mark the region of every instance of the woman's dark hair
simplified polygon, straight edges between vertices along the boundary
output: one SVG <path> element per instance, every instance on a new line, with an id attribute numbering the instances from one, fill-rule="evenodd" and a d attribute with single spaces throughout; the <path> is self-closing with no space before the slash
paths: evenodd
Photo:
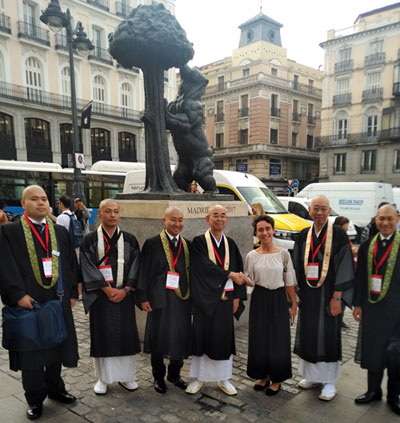
<path id="1" fill-rule="evenodd" d="M 334 222 L 334 225 L 341 227 L 344 225 L 349 223 L 350 222 L 348 218 L 344 216 L 337 216 Z"/>
<path id="2" fill-rule="evenodd" d="M 257 224 L 262 221 L 264 221 L 270 224 L 274 230 L 274 219 L 267 215 L 263 214 L 254 218 L 252 223 L 254 230 L 254 235 L 256 235 Z"/>

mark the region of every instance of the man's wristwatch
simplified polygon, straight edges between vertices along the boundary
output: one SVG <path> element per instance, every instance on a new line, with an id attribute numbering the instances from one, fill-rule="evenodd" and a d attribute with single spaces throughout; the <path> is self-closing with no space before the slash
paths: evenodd
<path id="1" fill-rule="evenodd" d="M 336 301 L 341 301 L 341 297 L 333 297 L 332 299 Z"/>
<path id="2" fill-rule="evenodd" d="M 128 296 L 130 292 L 130 290 L 128 288 L 124 287 L 123 289 Z"/>

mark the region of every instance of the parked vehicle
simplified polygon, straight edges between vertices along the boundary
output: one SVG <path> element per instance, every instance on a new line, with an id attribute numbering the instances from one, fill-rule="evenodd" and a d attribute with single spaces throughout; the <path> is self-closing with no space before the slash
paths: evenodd
<path id="1" fill-rule="evenodd" d="M 311 199 L 302 197 L 298 197 L 278 196 L 278 198 L 289 212 L 295 214 L 300 217 L 306 220 L 311 224 L 313 220 L 309 214 L 309 208 L 311 204 Z M 355 226 L 350 219 L 349 228 L 347 234 L 352 241 L 356 239 L 357 233 Z M 332 209 L 330 214 L 329 219 L 333 224 L 338 214 Z"/>
<path id="2" fill-rule="evenodd" d="M 400 187 L 393 187 L 392 191 L 393 189 L 394 204 L 396 204 L 397 210 L 400 210 Z"/>
<path id="3" fill-rule="evenodd" d="M 389 203 L 393 203 L 393 190 L 390 184 L 374 182 L 322 182 L 309 184 L 298 195 L 298 197 L 311 198 L 322 194 L 328 197 L 332 208 L 338 213 L 350 219 L 356 227 L 358 232 L 368 224 L 372 217 L 376 215 L 377 209 L 379 204 L 384 201 Z"/>
<path id="4" fill-rule="evenodd" d="M 218 189 L 221 194 L 228 194 L 233 195 L 235 201 L 242 201 L 246 203 L 248 208 L 249 214 L 251 214 L 251 204 L 258 202 L 262 204 L 266 213 L 274 218 L 276 231 L 275 236 L 275 244 L 284 248 L 293 249 L 295 240 L 302 229 L 309 226 L 309 223 L 297 216 L 288 212 L 283 205 L 271 191 L 257 178 L 253 175 L 239 172 L 220 170 L 214 170 L 214 176 Z M 124 193 L 140 192 L 144 188 L 145 180 L 145 171 L 132 171 L 127 173 L 124 186 Z"/>

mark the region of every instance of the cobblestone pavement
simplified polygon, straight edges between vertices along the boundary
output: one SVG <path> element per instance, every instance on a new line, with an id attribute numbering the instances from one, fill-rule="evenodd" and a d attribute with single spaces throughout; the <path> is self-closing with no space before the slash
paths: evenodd
<path id="1" fill-rule="evenodd" d="M 105 396 L 96 396 L 92 390 L 96 379 L 94 374 L 92 360 L 89 356 L 90 345 L 88 316 L 84 315 L 82 303 L 78 302 L 74 309 L 75 320 L 79 343 L 80 360 L 78 368 L 63 370 L 63 376 L 69 391 L 79 398 L 75 405 L 64 406 L 47 399 L 44 404 L 44 412 L 40 422 L 59 422 L 63 423 L 76 422 L 112 423 L 137 422 L 165 422 L 169 423 L 222 421 L 229 422 L 327 422 L 335 421 L 346 422 L 395 421 L 398 417 L 391 413 L 383 402 L 375 406 L 356 407 L 353 402 L 353 397 L 365 391 L 366 383 L 365 373 L 353 362 L 353 358 L 357 334 L 357 325 L 353 320 L 350 312 L 346 311 L 345 322 L 349 325 L 349 329 L 343 329 L 343 360 L 341 385 L 339 389 L 339 395 L 330 404 L 317 400 L 318 392 L 300 392 L 296 385 L 300 378 L 297 372 L 298 358 L 293 354 L 293 378 L 283 383 L 281 392 L 273 397 L 266 397 L 263 392 L 257 392 L 253 390 L 254 381 L 249 379 L 246 374 L 247 348 L 247 324 L 237 327 L 236 334 L 237 355 L 234 359 L 233 382 L 238 391 L 238 396 L 229 397 L 220 391 L 214 382 L 207 384 L 200 393 L 191 397 L 167 382 L 168 392 L 163 396 L 154 391 L 149 355 L 139 354 L 137 358 L 137 380 L 140 388 L 134 392 L 128 392 L 117 384 L 113 384 Z M 26 407 L 19 373 L 11 372 L 8 367 L 8 353 L 1 348 L 0 353 L 0 421 L 9 423 L 18 422 L 26 422 L 25 413 Z M 183 368 L 182 377 L 188 379 L 190 359 Z M 292 339 L 294 339 L 295 326 L 292 326 Z"/>

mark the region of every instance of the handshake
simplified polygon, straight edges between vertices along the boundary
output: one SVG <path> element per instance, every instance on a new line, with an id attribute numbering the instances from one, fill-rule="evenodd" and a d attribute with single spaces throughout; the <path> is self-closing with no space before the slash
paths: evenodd
<path id="1" fill-rule="evenodd" d="M 253 286 L 250 280 L 246 277 L 244 273 L 240 272 L 230 272 L 228 276 L 228 277 L 232 279 L 234 283 L 238 284 L 236 285 L 241 285 L 245 284 L 249 286 Z"/>

